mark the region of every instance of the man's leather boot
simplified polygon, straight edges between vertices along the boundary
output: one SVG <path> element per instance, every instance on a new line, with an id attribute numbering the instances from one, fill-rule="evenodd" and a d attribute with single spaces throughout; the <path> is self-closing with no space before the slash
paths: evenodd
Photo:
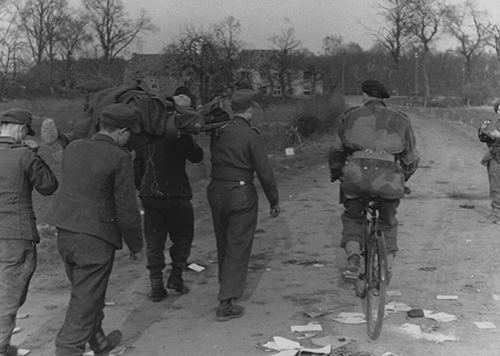
<path id="1" fill-rule="evenodd" d="M 159 302 L 163 300 L 167 295 L 167 291 L 164 286 L 163 281 L 163 277 L 159 277 L 161 278 L 154 278 L 150 279 L 151 285 L 151 290 L 150 297 L 151 301 L 155 302 Z"/>
<path id="2" fill-rule="evenodd" d="M 221 301 L 216 311 L 216 316 L 218 321 L 226 321 L 234 318 L 238 318 L 242 316 L 244 313 L 244 309 L 241 305 L 232 304 L 231 299 L 227 299 Z"/>
<path id="3" fill-rule="evenodd" d="M 122 338 L 122 334 L 120 330 L 115 330 L 106 336 L 101 328 L 90 338 L 89 343 L 90 347 L 94 352 L 95 356 L 103 356 L 108 355 L 110 351 L 120 344 Z"/>
<path id="4" fill-rule="evenodd" d="M 167 281 L 167 288 L 172 289 L 182 294 L 187 294 L 190 290 L 184 283 L 182 276 L 182 273 L 184 268 L 186 264 L 184 263 L 172 263 L 172 269 L 170 273 L 169 277 Z"/>

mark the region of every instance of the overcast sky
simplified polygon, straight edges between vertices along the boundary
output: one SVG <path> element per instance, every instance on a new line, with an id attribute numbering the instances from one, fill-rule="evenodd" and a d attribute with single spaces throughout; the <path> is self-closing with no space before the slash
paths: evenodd
<path id="1" fill-rule="evenodd" d="M 284 29 L 291 26 L 295 28 L 297 38 L 302 41 L 303 46 L 316 53 L 322 51 L 322 41 L 325 36 L 332 34 L 341 35 L 345 42 L 356 42 L 367 50 L 373 43 L 373 37 L 368 29 L 377 29 L 380 25 L 380 18 L 374 5 L 377 0 L 122 0 L 131 17 L 136 17 L 142 7 L 146 10 L 158 28 L 158 32 L 144 36 L 142 43 L 131 48 L 131 52 L 157 53 L 189 24 L 199 28 L 206 28 L 230 15 L 240 20 L 242 27 L 241 37 L 247 48 L 270 48 L 269 38 Z M 500 23 L 500 0 L 477 0 L 478 5 L 489 12 L 491 19 Z M 451 3 L 462 3 L 466 0 L 447 0 Z M 76 0 L 72 0 L 73 3 L 80 3 Z"/>

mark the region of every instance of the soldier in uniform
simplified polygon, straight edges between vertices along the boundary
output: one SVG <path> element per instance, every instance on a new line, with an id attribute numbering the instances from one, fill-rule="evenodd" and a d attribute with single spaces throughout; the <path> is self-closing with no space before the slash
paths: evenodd
<path id="1" fill-rule="evenodd" d="M 102 328 L 103 312 L 106 290 L 114 259 L 116 249 L 122 248 L 122 238 L 130 250 L 130 256 L 133 262 L 140 262 L 143 244 L 141 222 L 135 194 L 133 164 L 129 153 L 122 148 L 128 141 L 131 129 L 136 127 L 138 113 L 135 107 L 125 104 L 112 104 L 101 112 L 99 123 L 100 130 L 90 139 L 80 139 L 73 141 L 66 147 L 62 164 L 62 177 L 61 188 L 56 196 L 55 207 L 49 222 L 58 228 L 58 248 L 65 265 L 67 275 L 71 285 L 71 296 L 64 323 L 56 338 L 56 356 L 81 356 L 85 351 L 87 341 L 96 355 L 107 355 L 121 340 L 121 333 L 118 329 L 106 336 Z"/>
<path id="2" fill-rule="evenodd" d="M 194 233 L 194 214 L 191 202 L 192 190 L 186 171 L 186 160 L 195 163 L 200 162 L 203 158 L 203 151 L 190 134 L 184 134 L 175 140 L 163 140 L 149 144 L 138 150 L 134 164 L 136 179 L 136 183 L 145 213 L 144 218 L 144 226 L 147 251 L 147 267 L 150 272 L 151 292 L 150 297 L 152 301 L 157 302 L 163 300 L 168 293 L 164 287 L 162 271 L 165 267 L 165 259 L 164 252 L 167 234 L 172 242 L 170 253 L 172 269 L 167 282 L 167 287 L 182 293 L 190 292 L 182 278 L 182 273 L 186 265 L 186 261 L 190 254 Z"/>
<path id="3" fill-rule="evenodd" d="M 15 346 L 10 345 L 11 336 L 14 329 L 17 311 L 25 302 L 30 281 L 36 267 L 36 245 L 39 241 L 39 237 L 31 198 L 33 187 L 42 195 L 49 195 L 55 192 L 58 186 L 57 180 L 47 164 L 36 153 L 37 147 L 33 140 L 28 147 L 23 141 L 27 135 L 35 135 L 31 126 L 32 115 L 29 111 L 21 109 L 11 109 L 0 113 L 0 169 L 1 173 L 0 184 L 0 356 L 17 356 L 17 350 Z"/>
<path id="4" fill-rule="evenodd" d="M 277 187 L 267 154 L 264 143 L 257 130 L 250 126 L 250 121 L 255 105 L 254 99 L 255 94 L 252 90 L 247 89 L 234 92 L 231 98 L 231 104 L 234 116 L 226 125 L 212 134 L 210 146 L 212 167 L 210 176 L 211 180 L 207 188 L 207 195 L 211 210 L 216 240 L 218 257 L 219 289 L 218 298 L 220 302 L 216 312 L 217 320 L 222 321 L 243 316 L 244 307 L 232 303 L 233 300 L 241 297 L 245 286 L 250 255 L 257 222 L 258 207 L 257 194 L 253 181 L 255 171 L 270 204 L 270 214 L 272 218 L 280 214 L 278 191 Z"/>
<path id="5" fill-rule="evenodd" d="M 341 123 L 329 154 L 331 181 L 341 179 L 341 200 L 345 209 L 342 217 L 343 227 L 341 245 L 347 253 L 347 264 L 342 276 L 349 280 L 357 278 L 360 273 L 360 255 L 363 248 L 363 205 L 359 198 L 367 197 L 380 198 L 384 201 L 380 213 L 380 227 L 386 237 L 389 269 L 391 273 L 392 263 L 397 251 L 397 229 L 396 210 L 405 190 L 405 183 L 417 169 L 419 158 L 415 145 L 415 137 L 408 117 L 403 113 L 386 106 L 383 99 L 388 98 L 389 94 L 383 84 L 373 79 L 368 79 L 362 83 L 363 105 L 349 110 L 341 117 Z"/>
<path id="6" fill-rule="evenodd" d="M 491 201 L 491 210 L 488 215 L 479 219 L 479 223 L 492 224 L 500 224 L 500 129 L 500 124 L 498 118 L 497 119 L 484 121 L 478 131 L 479 140 L 487 145 L 488 151 L 481 162 L 487 169 L 489 184 L 489 193 Z M 493 106 L 494 113 L 498 113 L 498 108 L 500 104 L 499 100 Z"/>

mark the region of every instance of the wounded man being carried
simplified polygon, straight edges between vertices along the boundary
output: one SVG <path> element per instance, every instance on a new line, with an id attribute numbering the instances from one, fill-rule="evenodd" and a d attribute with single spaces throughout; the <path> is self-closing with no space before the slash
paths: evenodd
<path id="1" fill-rule="evenodd" d="M 220 110 L 216 110 L 216 115 L 206 110 L 198 112 L 186 107 L 176 107 L 175 103 L 160 98 L 158 81 L 153 76 L 147 76 L 138 83 L 123 84 L 119 86 L 105 89 L 95 93 L 90 104 L 76 120 L 72 130 L 66 133 L 60 132 L 51 118 L 43 121 L 41 129 L 41 137 L 43 142 L 51 144 L 57 141 L 64 147 L 73 140 L 92 136 L 97 131 L 99 114 L 107 106 L 114 103 L 124 103 L 132 105 L 139 109 L 138 127 L 132 131 L 132 136 L 128 146 L 134 150 L 160 138 L 174 139 L 179 137 L 181 133 L 197 133 L 211 129 L 230 119 L 230 115 L 220 115 Z"/>

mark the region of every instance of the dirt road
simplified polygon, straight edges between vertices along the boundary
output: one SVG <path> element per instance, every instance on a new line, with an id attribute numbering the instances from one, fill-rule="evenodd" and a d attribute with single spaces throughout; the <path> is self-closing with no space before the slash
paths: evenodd
<path id="1" fill-rule="evenodd" d="M 256 236 L 247 289 L 241 304 L 246 307 L 244 318 L 221 323 L 215 320 L 217 285 L 215 242 L 205 198 L 206 180 L 196 184 L 196 237 L 191 260 L 207 266 L 204 272 L 186 272 L 186 280 L 193 290 L 183 297 L 171 292 L 164 302 L 154 303 L 147 300 L 148 280 L 144 266 L 130 265 L 123 252 L 119 252 L 107 298 L 116 305 L 106 308 L 105 330 L 120 328 L 124 333 L 124 344 L 130 346 L 125 355 L 210 356 L 268 355 L 254 346 L 269 341 L 273 335 L 296 339 L 289 327 L 316 321 L 324 327 L 321 335 L 343 335 L 358 340 L 351 348 L 378 356 L 389 351 L 401 356 L 434 355 L 500 355 L 500 329 L 479 329 L 473 323 L 477 321 L 489 321 L 500 327 L 500 301 L 495 301 L 491 295 L 500 294 L 498 226 L 481 224 L 476 221 L 488 210 L 486 171 L 479 162 L 485 147 L 477 141 L 473 129 L 458 123 L 412 116 L 419 149 L 422 157 L 421 166 L 409 184 L 413 193 L 402 201 L 399 211 L 400 252 L 397 258 L 394 277 L 390 289 L 400 291 L 402 295 L 388 299 L 399 301 L 414 307 L 454 314 L 459 320 L 443 323 L 433 323 L 427 319 L 406 319 L 404 312 L 387 315 L 381 337 L 375 342 L 366 336 L 365 325 L 346 325 L 331 320 L 341 312 L 362 311 L 360 300 L 354 297 L 351 285 L 340 282 L 340 270 L 345 262 L 343 251 L 339 249 L 341 208 L 337 203 L 338 185 L 329 183 L 326 164 L 295 170 L 287 179 L 283 174 L 280 188 L 282 213 L 277 219 L 267 218 L 268 204 L 262 196 L 259 226 Z M 53 269 L 40 268 L 35 276 L 27 303 L 19 314 L 30 316 L 17 322 L 24 329 L 14 337 L 14 341 L 32 350 L 32 355 L 54 355 L 53 339 L 62 322 L 69 295 L 67 282 L 61 268 L 56 265 Z M 435 343 L 403 334 L 399 327 L 406 323 L 425 324 L 438 332 L 459 337 L 459 342 Z M 318 309 L 329 313 L 314 320 L 307 317 L 303 312 Z M 458 296 L 458 300 L 436 300 L 438 294 Z M 318 143 L 318 155 L 326 155 L 326 146 Z M 307 338 L 299 341 L 310 346 Z"/>

